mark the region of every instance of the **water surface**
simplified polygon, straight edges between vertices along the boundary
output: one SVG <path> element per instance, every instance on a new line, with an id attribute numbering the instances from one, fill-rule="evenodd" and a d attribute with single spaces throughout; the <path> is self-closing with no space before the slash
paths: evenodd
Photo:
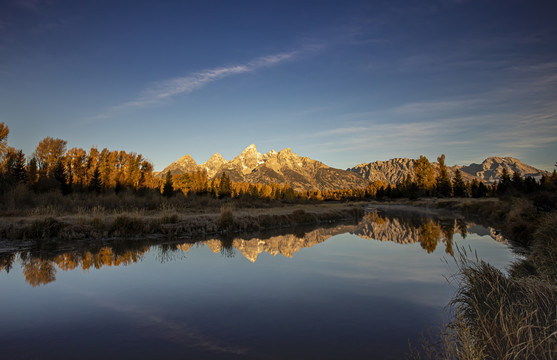
<path id="1" fill-rule="evenodd" d="M 434 327 L 442 321 L 444 308 L 454 293 L 454 285 L 448 284 L 445 278 L 456 271 L 452 256 L 458 247 L 468 248 L 497 267 L 504 268 L 515 258 L 507 243 L 491 229 L 451 218 L 416 217 L 369 214 L 358 224 L 344 224 L 287 234 L 252 235 L 231 239 L 209 239 L 195 243 L 180 241 L 154 245 L 145 240 L 122 241 L 95 247 L 83 246 L 67 251 L 54 247 L 0 253 L 0 346 L 2 358 L 13 359 L 192 358 L 209 359 L 400 359 L 408 351 L 408 340 L 415 340 L 423 330 Z"/>

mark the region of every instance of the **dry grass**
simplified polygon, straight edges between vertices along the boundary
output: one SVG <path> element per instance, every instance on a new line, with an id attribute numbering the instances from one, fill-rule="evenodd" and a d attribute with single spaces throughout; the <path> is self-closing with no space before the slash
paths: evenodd
<path id="1" fill-rule="evenodd" d="M 220 209 L 220 225 L 222 229 L 226 230 L 230 230 L 234 227 L 235 223 L 234 214 L 234 205 L 230 203 L 229 203 L 222 205 Z"/>
<path id="2" fill-rule="evenodd" d="M 247 232 L 309 224 L 316 224 L 348 219 L 357 219 L 363 215 L 362 205 L 344 204 L 300 205 L 285 207 L 257 209 L 237 209 L 234 202 L 226 202 L 216 209 L 201 211 L 182 211 L 171 204 L 164 204 L 156 211 L 148 211 L 143 209 L 119 210 L 110 210 L 100 205 L 91 208 L 79 207 L 75 214 L 55 215 L 49 212 L 17 217 L 5 217 L 0 219 L 0 239 L 58 239 L 67 240 L 89 238 L 93 239 L 135 237 L 154 235 L 174 237 L 199 237 L 217 234 Z"/>
<path id="3" fill-rule="evenodd" d="M 555 271 L 555 263 L 549 267 L 548 272 L 538 276 L 508 276 L 492 266 L 477 259 L 470 260 L 465 251 L 460 250 L 460 255 L 458 259 L 459 273 L 455 278 L 458 290 L 450 305 L 453 315 L 451 321 L 443 327 L 440 335 L 433 340 L 424 339 L 419 349 L 413 351 L 410 358 L 417 359 L 491 359 L 495 360 L 528 359 L 557 359 L 557 285 L 551 276 Z M 533 262 L 540 272 L 547 267 L 545 258 L 543 263 Z M 555 242 L 555 232 L 551 235 Z M 555 255 L 554 247 L 551 257 Z"/>
<path id="4" fill-rule="evenodd" d="M 412 359 L 557 359 L 557 213 L 538 213 L 532 202 L 522 198 L 513 198 L 498 202 L 468 202 L 443 204 L 448 207 L 466 209 L 491 219 L 497 219 L 505 234 L 515 241 L 524 245 L 530 245 L 528 257 L 512 265 L 509 275 L 478 259 L 469 259 L 466 253 L 462 251 L 458 260 L 459 272 L 456 278 L 458 290 L 451 303 L 452 317 L 450 322 L 443 327 L 440 335 L 431 340 L 422 341 L 421 348 L 411 354 Z"/>
<path id="5" fill-rule="evenodd" d="M 479 355 L 483 359 L 554 359 L 557 355 L 557 287 L 538 279 L 528 278 L 515 280 L 506 276 L 499 270 L 481 261 L 473 263 L 465 263 L 461 268 L 462 277 L 457 294 L 451 304 L 459 310 L 453 326 L 462 333 L 468 334 L 467 348 L 460 346 L 460 352 L 464 353 L 470 348 L 470 354 Z"/>

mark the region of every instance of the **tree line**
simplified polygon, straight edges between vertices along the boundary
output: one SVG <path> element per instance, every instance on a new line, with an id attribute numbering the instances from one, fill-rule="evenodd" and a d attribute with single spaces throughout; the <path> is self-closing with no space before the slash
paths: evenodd
<path id="1" fill-rule="evenodd" d="M 75 192 L 102 193 L 111 191 L 118 192 L 126 190 L 141 194 L 148 190 L 158 192 L 163 196 L 170 197 L 178 193 L 188 196 L 209 196 L 220 199 L 227 198 L 282 200 L 333 200 L 384 199 L 430 197 L 473 197 L 500 196 L 511 193 L 533 193 L 543 191 L 557 191 L 557 173 L 542 177 L 539 181 L 529 176 L 524 178 L 518 173 L 509 174 L 505 168 L 500 180 L 496 183 L 487 185 L 475 179 L 468 182 L 463 179 L 461 171 L 457 169 L 451 179 L 443 154 L 437 158 L 438 166 L 434 167 L 425 156 L 421 156 L 416 160 L 412 174 L 408 174 L 403 180 L 395 185 L 388 184 L 377 180 L 369 183 L 367 187 L 362 189 L 318 190 L 295 191 L 289 184 L 257 184 L 231 181 L 227 174 L 223 173 L 211 180 L 204 170 L 183 174 L 164 173 L 163 179 L 154 176 L 153 165 L 139 153 L 109 150 L 105 148 L 100 151 L 94 146 L 89 151 L 75 147 L 68 150 L 66 141 L 58 138 L 47 137 L 40 141 L 32 155 L 28 157 L 21 151 L 7 145 L 9 129 L 4 123 L 0 123 L 0 193 L 18 184 L 24 184 L 37 193 L 59 190 L 65 195 Z"/>
<path id="2" fill-rule="evenodd" d="M 105 148 L 100 151 L 94 146 L 89 151 L 75 147 L 67 150 L 67 141 L 57 138 L 47 137 L 40 141 L 32 155 L 27 158 L 23 152 L 7 145 L 7 137 L 9 133 L 9 129 L 4 123 L 0 123 L 0 171 L 2 190 L 17 184 L 25 184 L 37 192 L 44 192 L 60 189 L 64 195 L 73 192 L 99 192 L 111 189 L 118 191 L 128 189 L 136 191 L 143 188 L 149 188 L 158 186 L 158 180 L 153 177 L 153 165 L 140 154 L 122 151 L 112 151 Z"/>

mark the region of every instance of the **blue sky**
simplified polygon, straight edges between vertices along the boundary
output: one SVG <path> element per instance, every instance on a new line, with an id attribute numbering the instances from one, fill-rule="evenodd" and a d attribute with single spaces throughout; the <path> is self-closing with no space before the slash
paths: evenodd
<path id="1" fill-rule="evenodd" d="M 49 135 L 67 140 L 70 147 L 135 151 L 147 157 L 158 171 L 188 152 L 200 164 L 217 151 L 230 160 L 253 142 L 261 153 L 290 147 L 294 152 L 342 169 L 364 162 L 425 155 L 431 160 L 445 152 L 448 164 L 480 162 L 488 156 L 510 156 L 551 171 L 557 159 L 557 9 L 553 1 L 478 0 L 384 1 L 126 1 L 0 0 L 0 120 L 10 127 L 8 143 L 30 155 L 40 140 Z"/>

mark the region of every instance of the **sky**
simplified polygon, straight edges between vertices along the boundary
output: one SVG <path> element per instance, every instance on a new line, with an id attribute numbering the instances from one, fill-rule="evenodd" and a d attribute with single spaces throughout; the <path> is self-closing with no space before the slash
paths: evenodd
<path id="1" fill-rule="evenodd" d="M 67 140 L 68 149 L 74 147 L 132 151 L 143 154 L 159 171 L 187 153 L 202 164 L 216 151 L 229 161 L 252 143 L 263 153 L 290 147 L 292 151 L 343 169 L 363 163 L 400 157 L 415 158 L 425 154 L 431 161 L 445 153 L 447 165 L 479 163 L 489 156 L 511 156 L 542 169 L 553 170 L 557 157 L 557 5 L 554 1 L 483 0 L 319 1 L 238 1 L 0 0 L 0 120 L 10 127 L 8 144 L 31 155 L 39 142 L 47 136 Z"/>

